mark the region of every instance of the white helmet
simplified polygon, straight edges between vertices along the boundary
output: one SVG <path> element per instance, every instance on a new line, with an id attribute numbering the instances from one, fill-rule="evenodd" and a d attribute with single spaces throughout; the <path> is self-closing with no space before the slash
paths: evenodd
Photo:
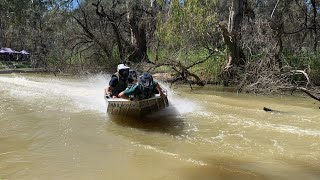
<path id="1" fill-rule="evenodd" d="M 123 64 L 119 64 L 117 67 L 117 72 L 118 72 L 123 69 L 129 69 L 131 68 Z"/>
<path id="2" fill-rule="evenodd" d="M 117 67 L 117 71 L 120 76 L 124 78 L 127 78 L 129 74 L 129 69 L 131 69 L 127 66 L 123 64 L 119 64 Z"/>

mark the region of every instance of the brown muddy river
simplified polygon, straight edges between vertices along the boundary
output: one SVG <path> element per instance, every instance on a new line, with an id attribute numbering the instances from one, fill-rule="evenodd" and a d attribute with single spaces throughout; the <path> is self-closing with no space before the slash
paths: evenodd
<path id="1" fill-rule="evenodd" d="M 276 180 L 320 180 L 320 104 L 307 97 L 297 96 L 257 96 L 216 91 L 212 87 L 200 88 L 191 91 L 187 88 L 169 89 L 170 107 L 150 118 L 137 120 L 121 118 L 117 119 L 111 118 L 105 113 L 106 105 L 103 96 L 103 89 L 109 78 L 106 74 L 82 78 L 58 77 L 39 75 L 25 75 L 12 74 L 0 76 L 0 179 L 52 179 L 151 180 L 155 179 L 176 180 L 233 180 L 261 179 Z M 280 111 L 275 113 L 265 112 L 261 109 L 265 106 Z"/>

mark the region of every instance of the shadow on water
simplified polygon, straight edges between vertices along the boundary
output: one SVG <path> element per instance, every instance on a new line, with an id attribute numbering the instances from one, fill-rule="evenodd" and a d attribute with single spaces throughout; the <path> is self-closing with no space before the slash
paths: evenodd
<path id="1" fill-rule="evenodd" d="M 111 115 L 107 116 L 108 119 L 117 124 L 126 127 L 136 128 L 141 130 L 153 132 L 167 133 L 173 135 L 180 135 L 183 131 L 185 124 L 184 119 L 179 113 L 173 106 L 169 106 L 171 107 L 166 108 L 154 113 L 141 117 L 137 117 L 117 116 Z"/>

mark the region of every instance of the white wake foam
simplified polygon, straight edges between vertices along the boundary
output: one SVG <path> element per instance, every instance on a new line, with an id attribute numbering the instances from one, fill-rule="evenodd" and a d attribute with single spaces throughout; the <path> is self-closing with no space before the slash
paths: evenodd
<path id="1" fill-rule="evenodd" d="M 32 102 L 36 104 L 42 103 L 43 104 L 59 104 L 65 106 L 76 106 L 68 109 L 74 109 L 75 111 L 88 110 L 94 110 L 102 112 L 106 112 L 106 104 L 104 98 L 104 88 L 110 79 L 110 75 L 104 74 L 93 75 L 81 78 L 71 78 L 69 77 L 61 78 L 49 76 L 44 77 L 15 74 L 17 75 L 0 76 L 0 89 L 9 91 L 12 96 L 22 101 Z M 177 110 L 181 114 L 191 113 L 201 108 L 197 103 L 196 103 L 180 97 L 165 84 L 161 83 L 161 85 L 168 91 L 168 97 L 171 106 Z M 63 103 L 71 103 L 69 104 L 63 105 Z"/>

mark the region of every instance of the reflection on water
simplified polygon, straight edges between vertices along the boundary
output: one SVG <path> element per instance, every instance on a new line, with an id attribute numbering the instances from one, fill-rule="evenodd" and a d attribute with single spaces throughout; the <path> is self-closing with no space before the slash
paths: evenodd
<path id="1" fill-rule="evenodd" d="M 185 124 L 184 119 L 179 113 L 173 106 L 170 106 L 166 108 L 159 111 L 155 113 L 150 114 L 146 116 L 137 118 L 133 117 L 123 116 L 117 116 L 111 115 L 107 116 L 107 119 L 112 121 L 122 126 L 140 129 L 146 131 L 154 132 L 167 133 L 173 135 L 181 135 L 183 132 Z"/>

